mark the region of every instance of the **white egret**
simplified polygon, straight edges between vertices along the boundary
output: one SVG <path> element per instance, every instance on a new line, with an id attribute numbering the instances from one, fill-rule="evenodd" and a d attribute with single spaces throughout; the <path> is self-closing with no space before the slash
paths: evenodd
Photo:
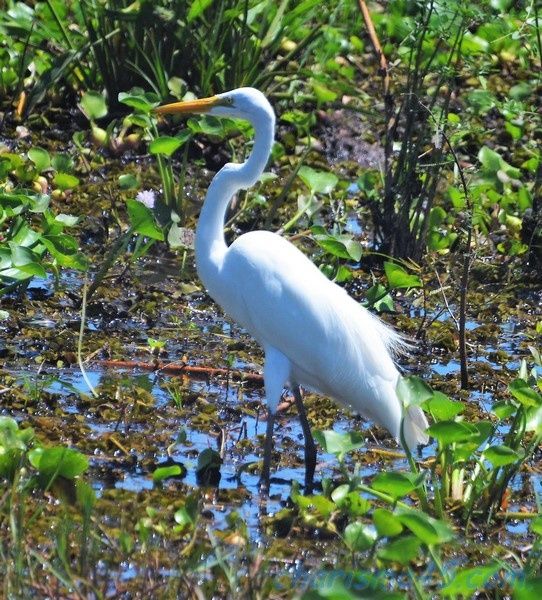
<path id="1" fill-rule="evenodd" d="M 396 392 L 399 373 L 391 357 L 402 345 L 402 337 L 360 305 L 341 288 L 332 282 L 294 245 L 280 236 L 268 231 L 253 231 L 240 236 L 228 247 L 223 233 L 225 213 L 234 194 L 255 184 L 266 166 L 274 139 L 275 117 L 272 107 L 261 92 L 252 88 L 242 88 L 208 98 L 162 105 L 155 110 L 159 114 L 200 113 L 249 120 L 255 133 L 253 149 L 247 161 L 241 164 L 228 163 L 216 174 L 209 187 L 196 229 L 195 252 L 198 273 L 212 298 L 262 345 L 265 353 L 264 378 L 268 416 L 261 483 L 268 488 L 275 415 L 284 387 L 292 388 L 305 436 L 306 485 L 311 488 L 316 461 L 316 450 L 302 401 L 299 386 L 332 398 L 384 427 L 399 441 L 402 418 L 404 439 L 410 449 L 427 442 L 426 428 L 428 424 L 422 410 L 414 405 L 404 411 Z"/>

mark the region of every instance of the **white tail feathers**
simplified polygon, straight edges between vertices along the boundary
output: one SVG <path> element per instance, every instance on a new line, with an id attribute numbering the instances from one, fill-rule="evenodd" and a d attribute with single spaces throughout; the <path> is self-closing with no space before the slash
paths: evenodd
<path id="1" fill-rule="evenodd" d="M 428 426 L 428 422 L 422 409 L 418 406 L 411 406 L 405 409 L 403 423 L 403 433 L 404 439 L 410 451 L 414 451 L 418 445 L 428 444 L 429 436 L 425 431 Z"/>

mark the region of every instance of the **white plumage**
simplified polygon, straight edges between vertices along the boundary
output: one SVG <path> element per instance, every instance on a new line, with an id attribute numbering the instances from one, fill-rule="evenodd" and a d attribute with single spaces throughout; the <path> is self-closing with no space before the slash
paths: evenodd
<path id="1" fill-rule="evenodd" d="M 209 188 L 196 230 L 196 260 L 198 272 L 210 295 L 263 346 L 265 353 L 264 379 L 270 418 L 268 424 L 263 479 L 268 481 L 273 418 L 284 386 L 288 385 L 296 391 L 299 385 L 332 398 L 384 427 L 399 441 L 403 409 L 395 391 L 399 374 L 391 356 L 403 343 L 399 335 L 355 301 L 341 288 L 326 278 L 306 256 L 284 238 L 267 231 L 256 231 L 242 235 L 227 247 L 223 232 L 226 209 L 235 191 L 252 186 L 263 172 L 273 143 L 275 118 L 272 108 L 263 94 L 253 88 L 241 88 L 209 99 L 169 105 L 156 109 L 160 113 L 185 112 L 206 112 L 210 114 L 237 117 L 249 120 L 255 129 L 254 148 L 244 164 L 227 164 L 216 175 Z M 427 441 L 425 416 L 419 407 L 410 407 L 404 416 L 404 439 L 410 448 Z M 306 458 L 311 459 L 316 450 L 306 447 Z M 304 418 L 300 395 L 296 394 L 298 408 Z M 308 425 L 303 425 L 307 445 L 313 442 L 308 439 Z"/>

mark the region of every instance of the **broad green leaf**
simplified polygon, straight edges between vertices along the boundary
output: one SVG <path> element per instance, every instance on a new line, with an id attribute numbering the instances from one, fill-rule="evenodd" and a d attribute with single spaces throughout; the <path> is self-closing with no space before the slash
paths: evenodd
<path id="1" fill-rule="evenodd" d="M 482 591 L 491 577 L 492 577 L 500 570 L 501 566 L 494 562 L 493 564 L 464 569 L 456 572 L 450 583 L 443 587 L 440 592 L 444 596 L 452 596 L 461 595 L 470 598 L 474 596 L 476 592 Z"/>
<path id="2" fill-rule="evenodd" d="M 79 179 L 76 177 L 70 174 L 62 172 L 57 172 L 53 178 L 53 182 L 56 187 L 63 191 L 76 187 L 79 183 Z"/>
<path id="3" fill-rule="evenodd" d="M 330 172 L 324 171 L 318 171 L 306 166 L 302 166 L 298 171 L 298 175 L 307 186 L 312 194 L 322 193 L 323 194 L 330 194 L 336 186 L 338 182 L 337 176 Z"/>
<path id="4" fill-rule="evenodd" d="M 418 537 L 410 535 L 412 536 L 405 536 L 387 543 L 387 544 L 378 551 L 377 555 L 380 559 L 399 563 L 403 565 L 406 565 L 417 557 L 422 542 Z"/>
<path id="5" fill-rule="evenodd" d="M 349 524 L 345 529 L 343 533 L 343 540 L 348 549 L 353 552 L 362 552 L 371 548 L 376 538 L 375 532 L 365 524 L 357 521 Z"/>
<path id="6" fill-rule="evenodd" d="M 512 600 L 540 600 L 542 597 L 542 576 L 528 578 L 518 577 L 514 579 Z"/>
<path id="7" fill-rule="evenodd" d="M 77 451 L 66 447 L 53 447 L 49 448 L 41 448 L 39 452 L 33 451 L 28 455 L 31 462 L 45 478 L 49 479 L 54 476 L 61 476 L 67 479 L 72 479 L 85 472 L 88 468 L 88 459 L 84 455 Z"/>
<path id="8" fill-rule="evenodd" d="M 158 104 L 160 100 L 158 96 L 151 92 L 145 92 L 141 89 L 135 88 L 129 93 L 122 92 L 118 94 L 118 101 L 143 113 L 150 113 L 153 108 Z"/>
<path id="9" fill-rule="evenodd" d="M 427 383 L 417 376 L 409 376 L 405 377 L 400 377 L 396 388 L 397 394 L 404 407 L 415 406 L 419 406 L 434 396 L 434 393 Z"/>
<path id="10" fill-rule="evenodd" d="M 28 150 L 28 155 L 29 159 L 33 162 L 38 172 L 41 172 L 49 168 L 51 164 L 50 154 L 44 149 L 40 147 L 35 147 Z"/>
<path id="11" fill-rule="evenodd" d="M 350 491 L 350 487 L 347 483 L 337 487 L 331 494 L 331 498 L 339 508 L 351 516 L 361 516 L 367 513 L 371 507 L 371 503 L 358 492 L 354 491 Z"/>
<path id="12" fill-rule="evenodd" d="M 395 308 L 393 300 L 387 289 L 380 284 L 375 284 L 368 289 L 366 293 L 366 306 L 371 307 L 380 312 L 393 312 Z"/>
<path id="13" fill-rule="evenodd" d="M 435 391 L 429 400 L 426 401 L 425 406 L 434 418 L 439 421 L 451 420 L 452 419 L 464 410 L 464 406 L 462 402 L 452 400 L 447 396 L 439 391 Z"/>
<path id="14" fill-rule="evenodd" d="M 422 512 L 405 508 L 397 508 L 395 514 L 402 524 L 406 527 L 424 543 L 428 545 L 440 544 L 451 541 L 454 537 L 453 532 L 448 524 L 443 521 L 437 520 Z"/>
<path id="15" fill-rule="evenodd" d="M 488 448 L 483 452 L 483 456 L 489 461 L 491 462 L 494 467 L 498 467 L 514 463 L 523 457 L 516 451 L 505 445 L 500 445 L 498 446 L 493 446 Z"/>
<path id="16" fill-rule="evenodd" d="M 475 426 L 468 423 L 446 420 L 435 423 L 428 428 L 427 433 L 438 440 L 441 445 L 448 445 L 454 443 L 465 442 L 473 440 L 479 433 Z"/>
<path id="17" fill-rule="evenodd" d="M 160 228 L 156 225 L 152 211 L 139 201 L 130 198 L 127 202 L 127 209 L 131 225 L 135 232 L 150 238 L 162 241 L 164 240 L 164 235 Z"/>
<path id="18" fill-rule="evenodd" d="M 525 407 L 536 407 L 542 405 L 542 395 L 537 392 L 530 387 L 527 382 L 522 379 L 516 379 L 510 383 L 509 388 L 510 393 Z"/>
<path id="19" fill-rule="evenodd" d="M 374 477 L 371 483 L 371 487 L 378 491 L 385 493 L 396 499 L 403 497 L 418 487 L 419 483 L 416 477 L 413 473 L 403 473 L 391 471 L 382 471 Z"/>
<path id="20" fill-rule="evenodd" d="M 166 136 L 161 136 L 151 141 L 149 145 L 149 152 L 154 155 L 161 154 L 169 157 L 180 147 L 182 146 L 183 142 L 182 140 L 176 137 Z"/>
<path id="21" fill-rule="evenodd" d="M 542 536 L 542 514 L 534 519 L 533 520 L 530 525 L 530 527 L 531 531 L 539 536 Z"/>
<path id="22" fill-rule="evenodd" d="M 138 179 L 132 174 L 124 174 L 119 176 L 118 181 L 119 183 L 119 187 L 123 190 L 138 189 L 139 185 Z"/>
<path id="23" fill-rule="evenodd" d="M 321 431 L 317 429 L 314 433 L 315 439 L 319 442 L 326 453 L 337 455 L 339 461 L 343 459 L 344 455 L 362 446 L 365 442 L 363 435 L 359 432 L 341 433 L 331 430 Z"/>
<path id="24" fill-rule="evenodd" d="M 323 495 L 305 496 L 297 495 L 294 497 L 294 501 L 298 506 L 299 508 L 304 510 L 315 511 L 323 517 L 328 518 L 336 509 L 336 505 Z"/>
<path id="25" fill-rule="evenodd" d="M 81 98 L 81 107 L 86 117 L 90 120 L 95 120 L 106 116 L 108 111 L 106 102 L 104 97 L 101 93 L 94 91 L 86 91 Z"/>
<path id="26" fill-rule="evenodd" d="M 57 215 L 56 214 L 55 221 L 62 223 L 63 226 L 68 227 L 72 227 L 76 225 L 80 220 L 80 217 L 75 216 L 62 213 L 61 213 Z"/>
<path id="27" fill-rule="evenodd" d="M 182 474 L 183 472 L 180 465 L 171 465 L 164 467 L 159 467 L 154 470 L 152 477 L 154 482 L 158 482 L 171 477 L 176 477 Z"/>
<path id="28" fill-rule="evenodd" d="M 384 265 L 385 272 L 389 285 L 391 289 L 411 288 L 422 287 L 422 282 L 418 276 L 407 273 L 404 268 L 397 264 L 392 262 L 386 261 Z"/>
<path id="29" fill-rule="evenodd" d="M 376 508 L 373 513 L 373 522 L 379 536 L 382 537 L 393 537 L 399 535 L 403 530 L 403 525 L 392 512 L 384 508 Z"/>

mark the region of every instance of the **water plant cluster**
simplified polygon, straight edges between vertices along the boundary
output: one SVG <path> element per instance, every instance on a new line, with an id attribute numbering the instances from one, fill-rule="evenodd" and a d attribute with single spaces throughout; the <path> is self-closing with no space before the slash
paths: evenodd
<path id="1" fill-rule="evenodd" d="M 542 258 L 542 39 L 539 2 L 393 1 L 387 3 L 301 0 L 81 1 L 8 2 L 0 7 L 0 301 L 0 497 L 0 594 L 7 598 L 209 597 L 248 598 L 539 598 L 542 591 L 542 537 L 540 453 L 542 434 L 541 288 Z M 165 123 L 152 112 L 162 102 L 213 94 L 244 85 L 259 87 L 276 107 L 279 128 L 268 169 L 257 186 L 239 195 L 225 228 L 229 237 L 259 227 L 277 230 L 302 247 L 323 272 L 376 312 L 385 313 L 422 348 L 410 362 L 398 389 L 404 405 L 420 404 L 430 418 L 432 444 L 418 455 L 403 455 L 387 439 L 374 447 L 381 433 L 313 395 L 305 399 L 322 456 L 316 493 L 304 495 L 298 432 L 285 417 L 278 444 L 287 481 L 277 478 L 268 501 L 260 497 L 256 485 L 262 449 L 263 397 L 247 374 L 261 358 L 253 343 L 209 306 L 192 268 L 194 227 L 209 176 L 227 160 L 243 160 L 252 131 L 245 122 L 198 117 Z M 114 359 L 160 368 L 170 362 L 222 369 L 200 384 L 187 377 L 143 376 L 104 363 Z"/>

